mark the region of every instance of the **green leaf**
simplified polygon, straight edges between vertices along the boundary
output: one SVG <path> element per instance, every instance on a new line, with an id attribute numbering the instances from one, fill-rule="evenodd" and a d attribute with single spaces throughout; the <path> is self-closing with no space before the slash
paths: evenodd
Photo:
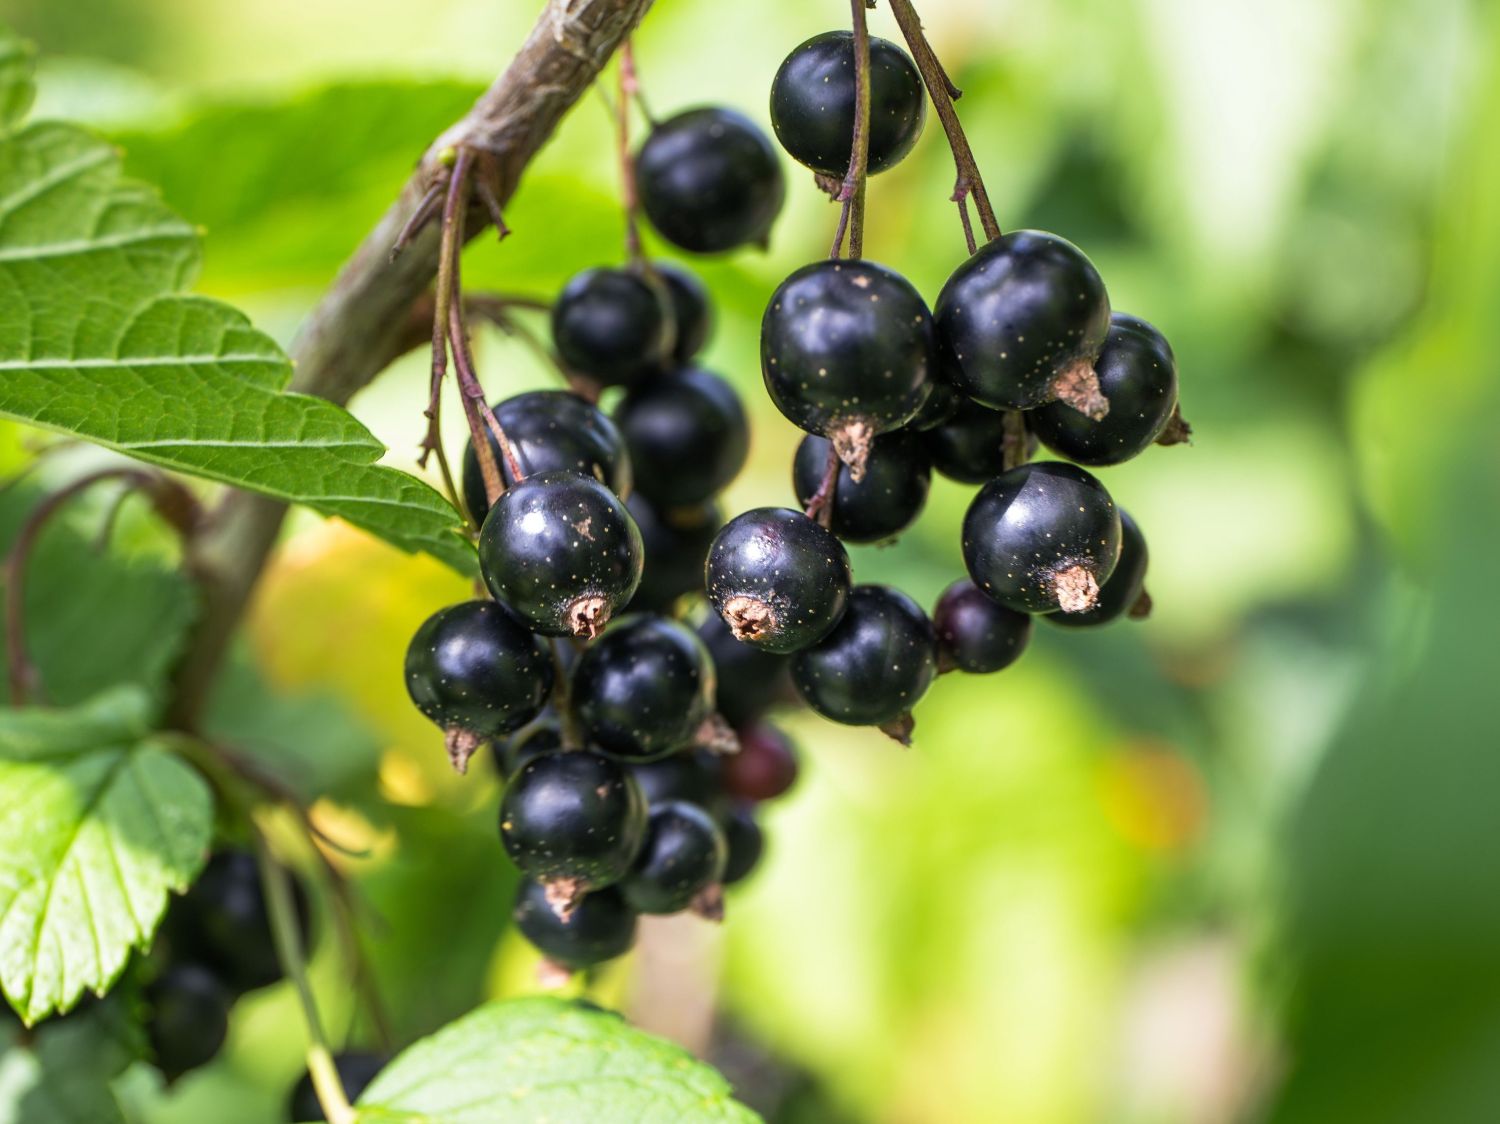
<path id="1" fill-rule="evenodd" d="M 147 734 L 150 700 L 143 691 L 122 688 L 72 710 L 19 709 L 0 711 L 0 983 L 9 1001 L 29 1024 L 52 1011 L 69 1009 L 87 988 L 101 994 L 122 971 L 131 949 L 146 945 L 164 910 L 168 890 L 184 890 L 203 863 L 212 828 L 212 802 L 207 784 L 188 765 Z"/>
<path id="2" fill-rule="evenodd" d="M 103 141 L 70 126 L 42 122 L 0 140 L 0 414 L 81 437 L 150 463 L 312 507 L 326 516 L 338 516 L 408 551 L 423 550 L 464 571 L 473 570 L 472 548 L 456 533 L 462 519 L 435 490 L 411 475 L 375 464 L 386 450 L 348 411 L 322 399 L 285 392 L 291 366 L 278 346 L 229 305 L 178 293 L 197 270 L 198 235 L 150 190 L 121 178 L 117 152 Z"/>
<path id="3" fill-rule="evenodd" d="M 0 1120 L 40 1124 L 115 1124 L 127 1119 L 111 1083 L 141 1054 L 140 1028 L 129 1020 L 121 1004 L 112 998 L 62 1018 L 48 1020 L 34 1031 L 28 1044 L 15 1042 L 0 1048 Z"/>
<path id="4" fill-rule="evenodd" d="M 0 132 L 23 119 L 34 95 L 33 74 L 33 51 L 30 44 L 14 35 L 9 28 L 0 23 Z"/>
<path id="5" fill-rule="evenodd" d="M 488 1004 L 409 1048 L 388 1065 L 360 1098 L 357 1119 L 363 1124 L 406 1122 L 429 1124 L 500 1124 L 548 1120 L 630 1124 L 753 1122 L 760 1117 L 732 1099 L 728 1084 L 719 1074 L 677 1046 L 638 1031 L 610 1012 L 558 999 L 534 998 Z"/>

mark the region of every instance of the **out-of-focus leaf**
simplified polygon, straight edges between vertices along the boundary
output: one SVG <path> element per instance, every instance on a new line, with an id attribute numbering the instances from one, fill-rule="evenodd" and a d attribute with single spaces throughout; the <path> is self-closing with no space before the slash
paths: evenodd
<path id="1" fill-rule="evenodd" d="M 127 1119 L 111 1082 L 141 1053 L 140 1029 L 127 1019 L 121 1005 L 112 998 L 68 1016 L 49 1020 L 34 1030 L 28 1043 L 13 1041 L 0 1045 L 0 1121 L 16 1124 L 115 1124 Z"/>
<path id="2" fill-rule="evenodd" d="M 22 120 L 29 107 L 34 94 L 33 75 L 33 50 L 29 44 L 15 35 L 8 27 L 0 23 L 0 130 Z"/>

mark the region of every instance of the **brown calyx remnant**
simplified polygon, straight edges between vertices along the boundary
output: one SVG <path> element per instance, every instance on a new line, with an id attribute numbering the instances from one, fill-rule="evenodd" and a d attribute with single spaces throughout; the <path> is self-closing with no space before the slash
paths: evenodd
<path id="1" fill-rule="evenodd" d="M 688 908 L 698 916 L 713 922 L 722 922 L 724 915 L 724 897 L 722 883 L 712 883 L 696 894 Z"/>
<path id="2" fill-rule="evenodd" d="M 1128 611 L 1128 618 L 1134 620 L 1142 620 L 1149 617 L 1153 608 L 1153 601 L 1148 591 L 1143 588 L 1134 603 Z"/>
<path id="3" fill-rule="evenodd" d="M 1091 568 L 1081 564 L 1075 564 L 1056 572 L 1053 578 L 1053 592 L 1061 611 L 1069 613 L 1084 612 L 1094 607 L 1098 602 L 1099 586 Z"/>
<path id="4" fill-rule="evenodd" d="M 862 419 L 849 419 L 835 426 L 827 435 L 840 461 L 849 468 L 852 481 L 858 483 L 863 480 L 869 455 L 876 434 L 870 425 Z"/>
<path id="5" fill-rule="evenodd" d="M 545 989 L 552 990 L 560 989 L 570 981 L 574 973 L 572 969 L 553 960 L 544 958 L 537 966 L 536 977 L 539 986 Z"/>
<path id="6" fill-rule="evenodd" d="M 759 599 L 742 595 L 729 599 L 725 604 L 722 615 L 737 640 L 751 642 L 775 631 L 777 626 L 775 613 L 769 605 Z"/>
<path id="7" fill-rule="evenodd" d="M 445 744 L 451 763 L 458 774 L 462 775 L 466 774 L 469 760 L 482 743 L 484 738 L 470 730 L 456 726 L 451 726 L 445 729 Z"/>
<path id="8" fill-rule="evenodd" d="M 909 748 L 912 743 L 912 737 L 915 727 L 915 720 L 911 712 L 906 712 L 879 727 L 882 732 L 903 746 Z"/>
<path id="9" fill-rule="evenodd" d="M 605 598 L 595 595 L 587 595 L 577 599 L 569 605 L 567 612 L 567 621 L 574 636 L 591 640 L 597 637 L 611 617 L 609 607 Z"/>
<path id="10" fill-rule="evenodd" d="M 543 885 L 545 899 L 558 918 L 566 924 L 581 901 L 588 887 L 583 880 L 575 877 L 567 877 L 545 881 Z"/>
<path id="11" fill-rule="evenodd" d="M 1191 443 L 1192 427 L 1183 417 L 1180 410 L 1180 405 L 1176 405 L 1171 416 L 1161 432 L 1156 439 L 1155 443 L 1163 446 L 1168 446 L 1186 443 Z"/>
<path id="12" fill-rule="evenodd" d="M 694 744 L 716 755 L 732 755 L 740 752 L 741 744 L 738 736 L 732 727 L 722 715 L 716 712 L 703 721 L 694 733 Z"/>
<path id="13" fill-rule="evenodd" d="M 828 176 L 818 173 L 814 173 L 814 182 L 819 190 L 829 196 L 831 201 L 837 201 L 843 189 L 844 182 L 842 177 Z"/>
<path id="14" fill-rule="evenodd" d="M 1092 357 L 1079 357 L 1061 370 L 1052 383 L 1050 389 L 1054 398 L 1068 405 L 1094 421 L 1100 420 L 1108 414 L 1109 404 L 1102 391 Z"/>

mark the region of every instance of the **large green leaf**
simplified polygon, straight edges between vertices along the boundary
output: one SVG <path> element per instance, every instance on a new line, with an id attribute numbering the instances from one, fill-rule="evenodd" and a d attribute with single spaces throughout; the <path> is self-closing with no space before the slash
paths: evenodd
<path id="1" fill-rule="evenodd" d="M 34 91 L 32 79 L 32 50 L 29 44 L 15 36 L 8 28 L 0 23 L 0 129 L 23 118 L 30 105 Z"/>
<path id="2" fill-rule="evenodd" d="M 724 1078 L 678 1047 L 634 1029 L 612 1013 L 558 999 L 536 998 L 490 1003 L 408 1049 L 388 1065 L 359 1099 L 360 1124 L 403 1122 L 430 1124 L 499 1124 L 542 1121 L 588 1121 L 592 1124 L 639 1124 L 753 1122 L 760 1118 L 734 1100 Z"/>
<path id="3" fill-rule="evenodd" d="M 168 890 L 184 890 L 202 864 L 210 838 L 213 805 L 207 785 L 189 766 L 147 734 L 151 701 L 143 691 L 122 688 L 72 710 L 17 709 L 0 711 L 0 987 L 26 1022 L 72 1006 L 86 989 L 102 993 L 121 972 L 132 948 L 146 945 L 164 910 Z"/>
<path id="4" fill-rule="evenodd" d="M 375 463 L 386 450 L 347 410 L 315 397 L 285 393 L 291 366 L 277 345 L 228 305 L 179 293 L 197 271 L 198 235 L 150 189 L 122 178 L 117 152 L 105 142 L 73 126 L 37 122 L 0 138 L 0 413 L 109 447 L 148 462 L 312 507 L 325 515 L 341 517 L 408 551 L 425 550 L 462 569 L 472 569 L 472 552 L 455 532 L 462 520 L 437 492 L 413 476 Z"/>

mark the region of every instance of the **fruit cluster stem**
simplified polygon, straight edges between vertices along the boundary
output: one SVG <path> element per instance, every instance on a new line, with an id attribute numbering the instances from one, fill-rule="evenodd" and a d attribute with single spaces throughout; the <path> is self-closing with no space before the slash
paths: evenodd
<path id="1" fill-rule="evenodd" d="M 622 203 L 624 211 L 627 260 L 638 264 L 644 258 L 639 226 L 639 195 L 635 163 L 630 147 L 629 124 L 630 106 L 639 96 L 639 86 L 631 41 L 627 38 L 621 45 L 618 57 L 618 94 L 616 102 L 617 145 L 621 174 Z"/>
<path id="2" fill-rule="evenodd" d="M 853 40 L 856 74 L 855 114 L 849 167 L 836 199 L 842 204 L 830 258 L 839 258 L 847 234 L 849 259 L 862 258 L 869 147 L 871 90 L 869 37 L 865 0 L 851 0 Z"/>

